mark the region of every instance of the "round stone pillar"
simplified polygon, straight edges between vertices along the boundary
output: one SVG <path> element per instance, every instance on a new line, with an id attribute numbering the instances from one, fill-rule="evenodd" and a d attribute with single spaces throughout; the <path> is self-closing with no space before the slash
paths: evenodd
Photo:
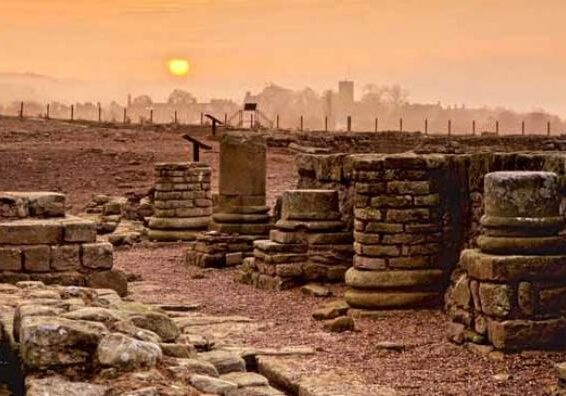
<path id="1" fill-rule="evenodd" d="M 485 213 L 481 221 L 484 230 L 478 240 L 479 249 L 463 250 L 459 266 L 461 273 L 455 277 L 446 297 L 447 310 L 451 320 L 450 338 L 457 343 L 469 342 L 490 344 L 499 349 L 515 350 L 520 349 L 552 348 L 566 345 L 566 314 L 566 247 L 565 238 L 559 234 L 565 224 L 560 212 L 560 183 L 557 175 L 549 172 L 493 172 L 484 177 Z"/>

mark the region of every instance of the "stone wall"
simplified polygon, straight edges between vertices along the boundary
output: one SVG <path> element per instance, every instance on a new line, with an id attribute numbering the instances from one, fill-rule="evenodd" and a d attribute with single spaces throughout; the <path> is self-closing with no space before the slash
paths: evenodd
<path id="1" fill-rule="evenodd" d="M 433 261 L 428 268 L 444 269 L 442 279 L 435 277 L 435 285 L 443 285 L 436 289 L 438 293 L 445 287 L 452 268 L 456 265 L 460 252 L 465 248 L 476 246 L 476 240 L 480 232 L 480 219 L 483 213 L 483 177 L 488 173 L 496 171 L 541 170 L 556 172 L 562 180 L 564 176 L 566 159 L 563 154 L 552 152 L 533 153 L 420 154 L 328 154 L 320 155 L 298 154 L 296 160 L 299 176 L 299 188 L 320 188 L 335 189 L 339 191 L 341 216 L 350 231 L 358 233 L 358 263 L 365 257 L 388 260 L 393 257 L 404 257 L 409 269 L 427 268 L 419 254 L 407 254 L 402 251 L 414 251 L 419 244 L 441 244 L 442 256 L 436 258 L 434 252 L 427 253 Z M 411 216 L 440 230 L 440 235 L 426 237 L 438 240 L 422 241 L 404 228 L 401 232 L 398 224 L 412 224 Z M 376 235 L 371 238 L 365 235 L 367 223 L 372 221 L 368 216 L 380 216 L 380 226 L 389 226 L 389 231 L 375 230 L 368 233 Z M 398 214 L 409 216 L 402 223 L 391 220 Z M 363 169 L 364 163 L 373 163 L 378 169 L 368 171 Z M 364 244 L 373 246 L 366 251 L 373 251 L 372 255 L 362 253 Z M 400 238 L 413 238 L 405 247 Z M 396 233 L 402 232 L 394 244 L 395 237 L 384 235 Z M 426 187 L 429 194 L 421 194 L 420 189 Z M 375 254 L 378 249 L 383 249 L 383 254 Z M 434 169 L 428 167 L 432 162 L 436 163 Z M 426 211 L 427 218 L 418 218 Z M 367 180 L 358 179 L 368 176 Z"/>
<path id="2" fill-rule="evenodd" d="M 127 283 L 123 273 L 113 270 L 113 246 L 106 242 L 97 242 L 96 226 L 94 222 L 65 214 L 65 195 L 55 193 L 10 193 L 0 193 L 0 282 L 15 283 L 21 281 L 37 280 L 49 284 L 76 285 L 88 285 L 113 288 L 125 295 L 127 288 Z"/>
<path id="3" fill-rule="evenodd" d="M 210 166 L 202 163 L 186 163 L 160 163 L 155 165 L 156 181 L 154 196 L 154 212 L 148 223 L 149 230 L 148 235 L 151 240 L 162 241 L 194 241 L 198 232 L 207 229 L 212 211 L 211 172 Z"/>

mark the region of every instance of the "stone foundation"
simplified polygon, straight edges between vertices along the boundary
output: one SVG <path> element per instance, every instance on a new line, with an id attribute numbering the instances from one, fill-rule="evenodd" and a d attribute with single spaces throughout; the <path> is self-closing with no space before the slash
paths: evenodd
<path id="1" fill-rule="evenodd" d="M 24 281 L 41 281 L 47 284 L 78 285 L 113 288 L 122 294 L 127 294 L 127 281 L 121 272 L 112 270 L 113 264 L 113 246 L 106 242 L 98 242 L 95 222 L 65 215 L 65 196 L 57 193 L 0 193 L 0 282 L 13 283 Z"/>
<path id="2" fill-rule="evenodd" d="M 154 215 L 149 219 L 148 226 L 149 230 L 148 235 L 151 240 L 158 241 L 194 241 L 199 232 L 207 229 L 212 211 L 212 196 L 210 184 L 211 178 L 211 170 L 208 165 L 199 163 L 161 163 L 155 165 L 156 179 L 154 198 Z"/>
<path id="3" fill-rule="evenodd" d="M 269 208 L 266 204 L 266 144 L 261 136 L 246 134 L 224 134 L 221 140 L 220 145 L 219 193 L 209 229 L 223 233 L 245 235 L 251 240 L 265 238 L 272 226 L 269 214 Z"/>
<path id="4" fill-rule="evenodd" d="M 198 235 L 196 242 L 187 253 L 186 258 L 186 264 L 206 268 L 220 268 L 236 266 L 242 264 L 245 254 L 253 249 L 252 241 L 248 238 L 240 236 L 236 234 L 225 234 L 212 231 Z"/>
<path id="5" fill-rule="evenodd" d="M 345 272 L 351 265 L 353 251 L 351 234 L 345 230 L 345 225 L 341 220 L 338 204 L 338 195 L 336 191 L 328 190 L 292 190 L 284 192 L 282 199 L 281 219 L 275 224 L 275 229 L 271 231 L 269 240 L 258 240 L 254 242 L 254 258 L 246 261 L 239 275 L 240 280 L 260 288 L 281 290 L 300 285 L 309 281 L 343 281 Z"/>
<path id="6" fill-rule="evenodd" d="M 457 343 L 468 342 L 491 344 L 498 349 L 512 350 L 565 347 L 566 318 L 564 311 L 566 307 L 566 239 L 558 233 L 563 229 L 565 220 L 560 214 L 560 182 L 556 174 L 545 172 L 496 172 L 485 176 L 485 213 L 481 221 L 484 230 L 478 240 L 479 249 L 463 250 L 458 268 L 453 276 L 453 283 L 446 295 L 446 307 L 451 320 L 450 338 Z"/>

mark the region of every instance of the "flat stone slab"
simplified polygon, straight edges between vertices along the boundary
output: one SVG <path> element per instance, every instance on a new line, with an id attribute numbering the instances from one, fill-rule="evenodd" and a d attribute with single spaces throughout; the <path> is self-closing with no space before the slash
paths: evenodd
<path id="1" fill-rule="evenodd" d="M 304 190 L 289 190 L 284 192 L 282 196 L 282 206 L 281 219 L 286 220 L 339 220 L 341 216 L 339 208 L 338 194 L 336 190 L 324 190 L 306 189 Z"/>

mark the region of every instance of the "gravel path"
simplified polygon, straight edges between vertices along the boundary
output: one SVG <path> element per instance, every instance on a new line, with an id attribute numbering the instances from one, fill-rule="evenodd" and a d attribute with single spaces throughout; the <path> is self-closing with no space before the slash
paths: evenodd
<path id="1" fill-rule="evenodd" d="M 116 255 L 117 266 L 141 275 L 145 281 L 133 284 L 134 298 L 153 303 L 203 303 L 202 313 L 227 315 L 238 314 L 274 323 L 270 330 L 247 335 L 245 341 L 256 346 L 286 346 L 307 345 L 315 347 L 318 352 L 305 368 L 314 371 L 334 370 L 346 376 L 377 384 L 392 386 L 403 394 L 426 395 L 543 395 L 545 387 L 555 383 L 552 370 L 553 363 L 566 359 L 564 352 L 526 352 L 508 355 L 496 354 L 488 358 L 447 342 L 443 339 L 443 331 L 448 321 L 442 312 L 434 310 L 416 311 L 390 311 L 378 320 L 357 320 L 357 331 L 353 333 L 331 334 L 323 332 L 321 323 L 311 319 L 312 308 L 325 300 L 303 295 L 299 290 L 276 292 L 263 291 L 234 282 L 234 270 L 209 270 L 204 279 L 191 279 L 196 268 L 188 268 L 182 263 L 186 247 L 179 245 L 162 247 L 146 244 L 130 249 L 119 250 Z M 405 350 L 400 352 L 380 348 L 378 342 L 392 341 L 404 344 Z M 339 297 L 343 292 L 343 286 L 331 286 L 332 291 Z"/>

